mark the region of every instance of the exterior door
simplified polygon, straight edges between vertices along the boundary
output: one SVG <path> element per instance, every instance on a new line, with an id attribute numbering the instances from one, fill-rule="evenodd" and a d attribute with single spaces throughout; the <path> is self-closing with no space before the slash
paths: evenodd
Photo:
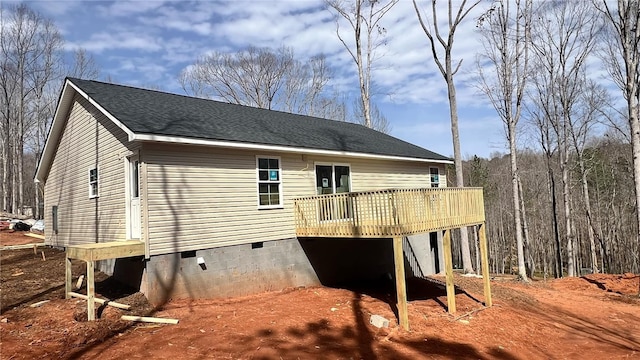
<path id="1" fill-rule="evenodd" d="M 339 165 L 315 165 L 316 175 L 316 186 L 318 195 L 323 195 L 345 193 L 350 192 L 350 170 L 349 166 Z M 321 221 L 347 219 L 352 217 L 352 206 L 350 198 L 341 198 L 329 197 L 319 201 L 320 206 L 319 213 Z"/>
<path id="2" fill-rule="evenodd" d="M 129 158 L 129 187 L 128 185 L 129 192 L 128 196 L 129 204 L 129 218 L 128 220 L 130 239 L 140 239 L 141 235 L 141 224 L 140 217 L 141 219 L 140 204 L 140 193 L 139 170 L 140 166 L 138 156 Z"/>

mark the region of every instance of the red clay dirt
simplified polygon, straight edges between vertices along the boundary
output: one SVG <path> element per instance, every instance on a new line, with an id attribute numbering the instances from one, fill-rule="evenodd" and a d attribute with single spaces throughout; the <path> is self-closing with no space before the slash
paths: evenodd
<path id="1" fill-rule="evenodd" d="M 323 287 L 299 288 L 221 300 L 172 300 L 159 309 L 152 309 L 142 295 L 115 284 L 103 274 L 98 275 L 97 291 L 101 296 L 133 306 L 129 311 L 108 307 L 99 309 L 99 321 L 86 322 L 86 302 L 76 299 L 64 300 L 64 254 L 56 249 L 39 248 L 36 255 L 32 249 L 1 251 L 0 256 L 2 311 L 0 318 L 0 359 L 71 358 L 129 359 L 142 358 L 167 359 L 549 359 L 617 359 L 640 358 L 640 300 L 638 296 L 638 277 L 632 274 L 614 275 L 595 274 L 586 277 L 534 282 L 525 284 L 503 277 L 492 281 L 494 304 L 493 308 L 483 308 L 481 279 L 456 276 L 458 312 L 453 316 L 446 314 L 446 292 L 437 284 L 443 277 L 433 277 L 437 282 L 415 279 L 408 282 L 410 332 L 397 328 L 394 312 L 395 295 L 392 284 L 360 284 L 339 289 Z M 178 325 L 165 325 L 127 322 L 119 319 L 122 314 L 143 315 L 180 319 Z M 368 323 L 372 313 L 390 319 L 390 327 L 378 329 Z M 21 241 L 21 234 L 1 231 L 0 242 L 2 246 Z M 83 263 L 74 263 L 74 278 L 83 272 Z M 52 300 L 33 309 L 28 305 L 44 299 Z M 40 251 L 45 251 L 46 260 L 42 259 Z"/>

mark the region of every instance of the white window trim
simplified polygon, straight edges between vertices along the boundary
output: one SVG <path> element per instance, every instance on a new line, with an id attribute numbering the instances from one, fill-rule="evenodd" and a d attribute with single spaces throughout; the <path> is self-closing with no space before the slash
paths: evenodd
<path id="1" fill-rule="evenodd" d="M 317 183 L 318 185 L 317 177 L 316 166 L 320 165 L 321 166 L 331 166 L 332 168 L 331 180 L 332 186 L 332 194 L 336 194 L 335 171 L 335 166 L 341 166 L 349 168 L 349 188 L 350 192 L 353 192 L 352 183 L 352 169 L 350 163 L 343 163 L 321 162 L 314 162 L 314 170 L 313 168 L 314 174 L 314 194 L 317 195 Z"/>
<path id="2" fill-rule="evenodd" d="M 87 173 L 88 175 L 88 187 L 89 199 L 91 199 L 98 198 L 100 193 L 100 170 L 98 166 L 97 165 L 89 168 Z M 96 170 L 97 180 L 95 181 L 96 185 L 96 194 L 92 194 L 92 189 L 91 172 L 92 170 Z"/>
<path id="3" fill-rule="evenodd" d="M 266 155 L 256 155 L 256 193 L 257 207 L 259 210 L 268 209 L 284 209 L 283 192 L 283 182 L 282 161 L 280 156 Z M 259 185 L 261 182 L 259 176 L 259 159 L 278 159 L 279 182 L 278 180 L 279 192 L 279 205 L 260 205 L 260 190 Z M 276 182 L 267 181 L 267 183 L 274 183 Z"/>

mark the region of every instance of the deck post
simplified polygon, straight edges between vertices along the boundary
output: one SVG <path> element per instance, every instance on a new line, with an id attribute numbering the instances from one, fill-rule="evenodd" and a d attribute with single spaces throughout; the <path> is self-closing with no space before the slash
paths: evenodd
<path id="1" fill-rule="evenodd" d="M 94 261 L 86 261 L 87 265 L 87 301 L 88 321 L 95 321 L 95 292 L 94 269 Z"/>
<path id="2" fill-rule="evenodd" d="M 453 314 L 456 312 L 455 295 L 455 290 L 454 281 L 452 260 L 451 237 L 451 229 L 446 229 L 448 230 L 444 230 L 443 243 L 444 258 L 446 279 L 446 285 L 447 301 L 448 313 Z"/>
<path id="3" fill-rule="evenodd" d="M 492 306 L 492 298 L 490 284 L 489 264 L 488 257 L 488 246 L 486 236 L 485 228 L 486 226 L 484 222 L 478 226 L 479 237 L 481 257 L 482 272 L 484 287 L 485 306 L 490 307 Z"/>
<path id="4" fill-rule="evenodd" d="M 72 297 L 68 294 L 71 292 L 72 272 L 72 266 L 71 259 L 65 254 L 65 299 L 69 299 Z"/>
<path id="5" fill-rule="evenodd" d="M 394 260 L 396 284 L 397 302 L 399 325 L 405 330 L 409 330 L 407 303 L 406 286 L 404 265 L 403 242 L 403 237 L 393 237 Z"/>

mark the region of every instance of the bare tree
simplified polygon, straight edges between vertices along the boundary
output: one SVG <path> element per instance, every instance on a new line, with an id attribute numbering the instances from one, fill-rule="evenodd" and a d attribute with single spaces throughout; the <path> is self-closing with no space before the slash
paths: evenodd
<path id="1" fill-rule="evenodd" d="M 525 262 L 520 203 L 519 180 L 517 158 L 516 129 L 522 113 L 523 104 L 529 69 L 529 56 L 530 36 L 533 7 L 532 0 L 515 0 L 515 9 L 511 8 L 511 1 L 505 0 L 497 3 L 481 18 L 484 52 L 481 60 L 488 60 L 490 68 L 485 70 L 480 63 L 478 67 L 481 81 L 481 89 L 487 96 L 505 125 L 509 149 L 511 167 L 512 203 L 514 211 L 514 223 L 518 264 L 518 274 L 523 280 L 528 281 Z"/>
<path id="2" fill-rule="evenodd" d="M 94 57 L 83 48 L 79 48 L 74 51 L 73 58 L 73 62 L 70 67 L 67 71 L 68 76 L 84 79 L 94 80 L 98 78 L 100 74 L 100 71 Z"/>
<path id="3" fill-rule="evenodd" d="M 532 41 L 538 67 L 536 84 L 539 90 L 538 94 L 543 97 L 553 96 L 551 100 L 542 103 L 553 103 L 553 108 L 546 111 L 553 129 L 557 136 L 560 168 L 562 175 L 563 197 L 567 258 L 567 270 L 569 276 L 576 276 L 575 234 L 572 222 L 572 208 L 570 198 L 570 177 L 569 156 L 570 138 L 575 120 L 577 103 L 584 84 L 582 80 L 588 58 L 594 49 L 598 33 L 601 28 L 600 18 L 588 2 L 550 2 L 542 5 L 535 27 L 536 31 Z"/>
<path id="4" fill-rule="evenodd" d="M 372 79 L 371 72 L 373 64 L 380 56 L 376 51 L 384 42 L 385 28 L 380 25 L 381 20 L 400 0 L 381 1 L 377 0 L 325 0 L 327 5 L 336 12 L 336 34 L 356 65 L 358 71 L 361 105 L 355 108 L 361 108 L 364 125 L 370 128 L 374 127 L 372 117 L 371 94 Z M 349 23 L 350 29 L 353 33 L 355 44 L 355 49 L 350 46 L 341 33 L 339 22 L 340 17 L 345 19 Z"/>
<path id="5" fill-rule="evenodd" d="M 607 91 L 601 86 L 594 82 L 586 79 L 586 74 L 584 74 L 583 90 L 579 98 L 577 106 L 577 114 L 570 130 L 571 143 L 575 151 L 582 189 L 584 210 L 585 212 L 587 232 L 589 243 L 591 266 L 593 273 L 599 273 L 596 243 L 596 234 L 598 234 L 594 221 L 588 179 L 590 169 L 588 165 L 587 144 L 590 135 L 594 133 L 593 129 L 598 124 L 601 113 L 600 109 L 604 108 L 610 103 Z"/>
<path id="6" fill-rule="evenodd" d="M 636 210 L 637 222 L 635 238 L 636 242 L 635 257 L 635 271 L 640 271 L 640 212 L 637 208 L 640 203 L 640 93 L 640 3 L 636 0 L 618 0 L 616 9 L 610 7 L 607 1 L 603 0 L 598 7 L 604 15 L 611 34 L 605 38 L 609 41 L 609 48 L 605 47 L 607 56 L 603 57 L 609 73 L 622 92 L 627 104 L 627 117 L 631 135 Z"/>
<path id="7" fill-rule="evenodd" d="M 417 4 L 416 0 L 412 1 L 421 26 L 430 43 L 433 58 L 447 85 L 454 153 L 454 161 L 456 173 L 456 186 L 463 187 L 464 183 L 459 135 L 456 91 L 454 77 L 461 67 L 462 60 L 458 61 L 454 67 L 452 54 L 456 30 L 472 9 L 478 5 L 481 0 L 474 0 L 468 3 L 467 0 L 462 0 L 454 13 L 453 0 L 448 0 L 448 18 L 446 40 L 441 32 L 437 17 L 438 13 L 435 0 L 431 0 L 431 22 L 425 21 Z M 467 228 L 460 228 L 463 266 L 465 272 L 474 272 L 470 253 Z M 444 60 L 441 52 L 437 50 L 441 47 L 444 52 Z"/>
<path id="8" fill-rule="evenodd" d="M 536 78 L 535 85 L 535 91 L 532 95 L 534 104 L 528 108 L 529 118 L 538 132 L 537 136 L 544 155 L 546 168 L 547 182 L 547 192 L 549 196 L 551 233 L 554 240 L 553 262 L 554 264 L 554 277 L 559 278 L 563 276 L 562 246 L 561 246 L 557 203 L 556 180 L 553 162 L 554 157 L 557 152 L 557 141 L 549 119 L 558 115 L 554 96 L 544 96 L 550 94 L 545 91 L 545 85 Z"/>
<path id="9" fill-rule="evenodd" d="M 195 63 L 183 70 L 178 79 L 186 92 L 200 97 L 211 98 L 219 98 L 227 102 L 269 109 L 275 109 L 307 115 L 316 116 L 336 115 L 341 105 L 332 103 L 338 97 L 325 95 L 325 91 L 332 74 L 324 56 L 316 56 L 305 62 L 295 59 L 292 49 L 284 47 L 277 50 L 251 47 L 238 52 L 232 53 L 217 52 L 204 56 Z"/>
<path id="10" fill-rule="evenodd" d="M 3 135 L 5 136 L 3 154 L 3 187 L 4 197 L 3 206 L 16 213 L 22 213 L 24 202 L 24 157 L 25 135 L 32 124 L 33 103 L 37 103 L 38 95 L 46 83 L 54 79 L 54 67 L 59 61 L 57 54 L 62 44 L 62 39 L 57 29 L 53 23 L 32 10 L 23 3 L 6 9 L 0 6 L 0 62 L 2 66 L 2 73 L 0 77 L 2 92 Z M 9 186 L 11 190 L 10 196 L 8 192 Z"/>
<path id="11" fill-rule="evenodd" d="M 387 134 L 391 131 L 391 127 L 388 120 L 380 110 L 376 103 L 371 103 L 370 106 L 371 123 L 369 127 L 373 129 Z M 362 103 L 361 101 L 356 100 L 353 107 L 353 122 L 355 122 L 367 126 L 366 120 L 363 116 Z"/>
<path id="12" fill-rule="evenodd" d="M 266 48 L 249 47 L 245 50 L 234 53 L 217 52 L 204 56 L 181 74 L 180 80 L 185 90 L 201 97 L 218 97 L 228 102 L 268 109 L 273 109 L 275 96 L 285 83 L 285 73 L 294 63 L 293 53 L 290 49 L 282 47 L 276 51 Z"/>

